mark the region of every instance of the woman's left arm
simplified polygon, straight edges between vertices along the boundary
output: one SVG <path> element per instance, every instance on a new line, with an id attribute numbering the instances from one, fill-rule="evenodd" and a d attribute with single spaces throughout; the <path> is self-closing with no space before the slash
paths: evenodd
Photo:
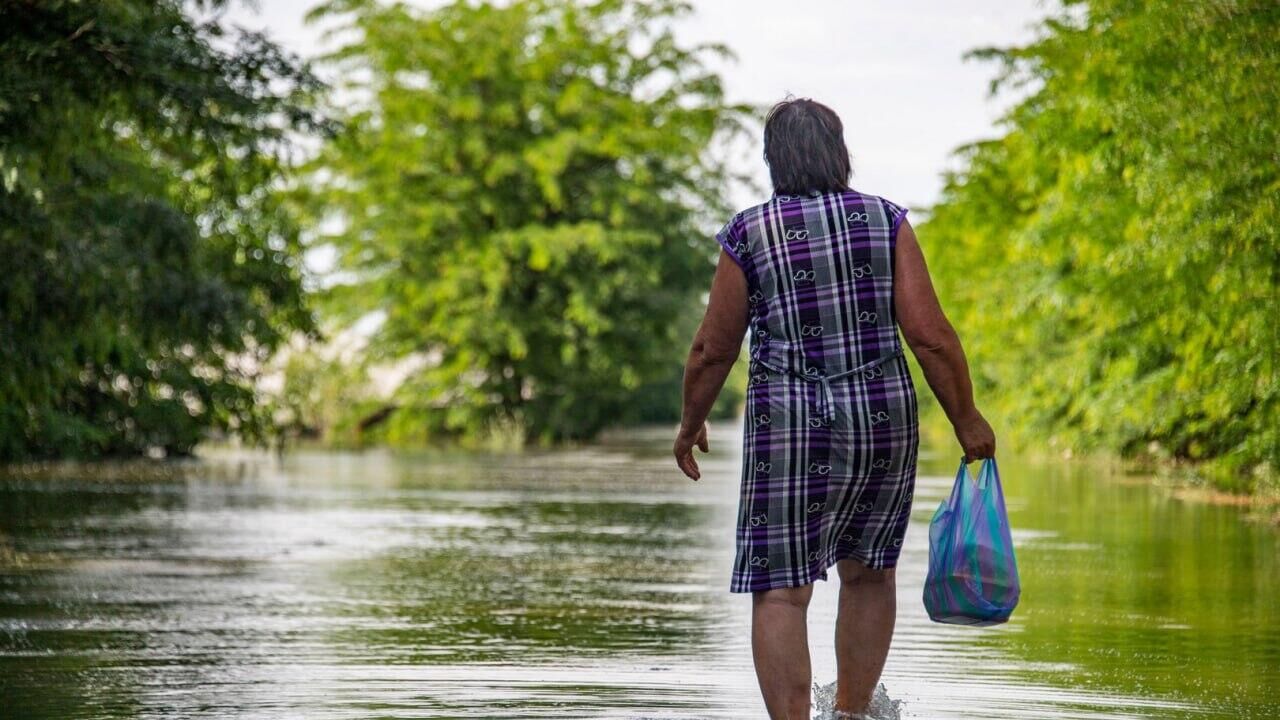
<path id="1" fill-rule="evenodd" d="M 700 479 L 700 471 L 692 453 L 695 445 L 704 452 L 709 451 L 705 421 L 733 365 L 738 358 L 748 324 L 747 281 L 741 266 L 722 248 L 712 284 L 705 316 L 693 340 L 683 379 L 683 408 L 681 425 L 673 448 L 678 465 L 687 476 L 695 480 Z"/>

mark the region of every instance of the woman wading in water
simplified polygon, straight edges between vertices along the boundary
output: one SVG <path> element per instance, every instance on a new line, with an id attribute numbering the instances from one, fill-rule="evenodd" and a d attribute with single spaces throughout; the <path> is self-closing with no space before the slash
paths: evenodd
<path id="1" fill-rule="evenodd" d="M 749 332 L 750 346 L 736 553 L 729 591 L 753 594 L 752 647 L 757 676 L 770 718 L 809 719 L 811 676 L 805 616 L 815 583 L 835 564 L 841 583 L 835 635 L 837 663 L 836 717 L 855 718 L 866 713 L 886 659 L 895 623 L 896 592 L 894 574 L 911 510 L 919 439 L 916 395 L 898 332 L 913 352 L 969 460 L 995 456 L 994 432 L 975 406 L 966 359 L 958 337 L 942 312 L 904 206 L 849 187 L 850 163 L 840 119 L 829 107 L 805 98 L 784 100 L 769 111 L 764 127 L 764 154 L 775 190 L 769 200 L 736 213 L 716 235 L 721 251 L 705 316 L 693 342 L 685 372 L 683 418 L 673 450 L 680 468 L 695 481 L 700 474 L 692 449 L 708 450 L 705 420 Z"/>

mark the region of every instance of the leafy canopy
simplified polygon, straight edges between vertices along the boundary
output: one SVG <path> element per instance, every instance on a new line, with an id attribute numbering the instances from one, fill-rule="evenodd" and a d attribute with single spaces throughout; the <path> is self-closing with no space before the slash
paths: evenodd
<path id="1" fill-rule="evenodd" d="M 327 59 L 351 82 L 343 92 L 356 103 L 341 134 L 323 148 L 308 181 L 317 227 L 332 229 L 315 240 L 336 250 L 338 269 L 325 306 L 342 323 L 376 312 L 381 321 L 369 344 L 372 357 L 384 361 L 418 358 L 419 366 L 399 388 L 389 436 L 418 440 L 437 435 L 476 437 L 500 425 L 544 441 L 589 437 L 609 423 L 625 420 L 645 387 L 673 391 L 691 330 L 679 321 L 696 311 L 716 247 L 706 231 L 728 216 L 723 190 L 731 175 L 709 147 L 742 129 L 750 107 L 725 104 L 720 79 L 703 65 L 704 53 L 728 54 L 721 45 L 679 46 L 666 22 L 690 10 L 684 2 L 518 0 L 501 6 L 456 2 L 427 13 L 401 4 L 340 0 L 319 5 L 310 17 L 335 24 L 336 35 L 349 41 Z"/>
<path id="2" fill-rule="evenodd" d="M 1040 39 L 1026 47 L 978 52 L 1005 67 L 996 88 L 1012 82 L 1030 92 L 1004 119 L 1005 136 L 963 149 L 966 168 L 948 178 L 944 195 L 921 234 L 942 294 L 955 308 L 980 375 L 981 394 L 997 404 L 1005 426 L 1026 444 L 1048 437 L 1056 445 L 1200 462 L 1221 484 L 1248 489 L 1280 472 L 1280 322 L 1280 122 L 1280 6 L 1270 0 L 1194 3 L 1091 0 L 1071 3 L 1043 25 Z"/>
<path id="3" fill-rule="evenodd" d="M 251 437 L 268 430 L 253 382 L 260 365 L 287 333 L 313 327 L 300 287 L 298 232 L 274 193 L 289 133 L 322 128 L 308 101 L 320 84 L 303 66 L 257 34 L 225 34 L 216 21 L 195 23 L 176 0 L 39 1 L 0 3 L 0 252 L 5 276 L 0 285 L 0 459 L 133 454 L 155 449 L 186 454 L 208 429 L 236 429 Z"/>

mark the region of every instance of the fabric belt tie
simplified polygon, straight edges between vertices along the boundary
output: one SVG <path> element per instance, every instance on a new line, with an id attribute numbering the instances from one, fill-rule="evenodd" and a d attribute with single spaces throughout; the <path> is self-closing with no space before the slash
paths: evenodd
<path id="1" fill-rule="evenodd" d="M 761 358 L 756 358 L 763 366 L 776 372 L 790 374 L 805 380 L 818 383 L 821 391 L 818 396 L 818 411 L 821 418 L 828 422 L 834 421 L 834 411 L 835 397 L 829 381 L 871 370 L 887 361 L 903 354 L 903 350 L 900 346 L 896 350 L 867 362 L 854 368 L 831 375 L 810 375 L 796 372 L 788 368 L 779 367 Z"/>

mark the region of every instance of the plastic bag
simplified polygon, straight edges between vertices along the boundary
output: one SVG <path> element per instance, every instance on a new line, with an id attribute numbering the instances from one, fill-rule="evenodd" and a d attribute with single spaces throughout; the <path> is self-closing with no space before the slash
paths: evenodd
<path id="1" fill-rule="evenodd" d="M 1017 605 L 1020 595 L 1020 585 L 1003 494 L 995 459 L 984 459 L 976 483 L 963 458 L 950 497 L 941 504 L 931 520 L 929 534 L 929 568 L 923 594 L 924 603 L 931 620 L 942 623 L 984 626 L 1004 623 Z"/>

